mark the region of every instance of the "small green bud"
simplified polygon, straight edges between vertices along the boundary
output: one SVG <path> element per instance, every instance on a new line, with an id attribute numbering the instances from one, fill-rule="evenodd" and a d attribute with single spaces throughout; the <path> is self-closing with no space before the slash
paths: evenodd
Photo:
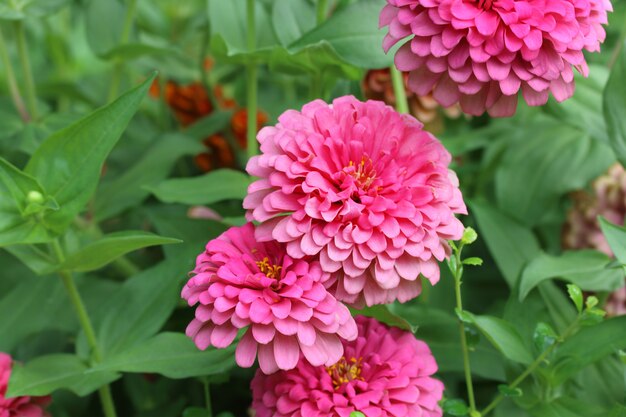
<path id="1" fill-rule="evenodd" d="M 568 293 L 570 297 L 570 298 L 574 303 L 578 312 L 582 314 L 583 306 L 583 299 L 582 290 L 576 285 L 572 284 L 568 284 L 567 287 Z"/>
<path id="2" fill-rule="evenodd" d="M 463 235 L 461 240 L 462 244 L 467 245 L 471 244 L 476 241 L 476 240 L 478 236 L 476 232 L 473 228 L 469 227 L 467 227 L 464 231 Z"/>
<path id="3" fill-rule="evenodd" d="M 586 300 L 586 307 L 588 311 L 598 305 L 599 301 L 597 297 L 593 296 L 589 296 Z"/>
<path id="4" fill-rule="evenodd" d="M 362 412 L 356 411 L 354 411 L 350 413 L 350 417 L 366 417 Z"/>
<path id="5" fill-rule="evenodd" d="M 27 202 L 29 203 L 38 204 L 42 204 L 45 200 L 44 195 L 37 191 L 32 190 L 34 191 L 29 191 L 26 197 Z"/>
<path id="6" fill-rule="evenodd" d="M 482 415 L 479 411 L 473 410 L 474 411 L 470 411 L 469 416 L 472 417 L 482 417 Z"/>

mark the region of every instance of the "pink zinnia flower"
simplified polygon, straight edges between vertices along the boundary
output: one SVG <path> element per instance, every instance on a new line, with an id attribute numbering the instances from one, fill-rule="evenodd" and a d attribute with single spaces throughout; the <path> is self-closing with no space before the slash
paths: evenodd
<path id="1" fill-rule="evenodd" d="M 612 10 L 610 0 L 388 0 L 380 16 L 380 25 L 390 27 L 383 44 L 385 51 L 404 38 L 410 38 L 398 51 L 395 57 L 396 66 L 403 71 L 410 71 L 409 87 L 421 96 L 432 92 L 435 99 L 445 107 L 459 102 L 466 113 L 479 116 L 486 110 L 493 116 L 501 117 L 513 115 L 517 105 L 517 98 L 520 88 L 525 101 L 532 106 L 544 105 L 550 91 L 559 102 L 572 96 L 574 89 L 573 66 L 586 77 L 589 71 L 582 50 L 598 51 L 606 36 L 602 24 L 607 24 L 607 11 Z"/>
<path id="2" fill-rule="evenodd" d="M 253 407 L 257 417 L 295 417 L 306 416 L 329 417 L 348 417 L 352 411 L 360 411 L 368 417 L 442 417 L 442 411 L 437 403 L 442 399 L 444 387 L 441 382 L 431 377 L 437 370 L 437 365 L 428 346 L 408 332 L 385 326 L 373 319 L 358 316 L 359 337 L 354 342 L 344 342 L 344 357 L 336 364 L 329 367 L 311 365 L 302 359 L 295 369 L 268 375 L 257 372 L 251 384 L 253 396 Z"/>
<path id="3" fill-rule="evenodd" d="M 12 369 L 12 359 L 10 355 L 0 352 L 0 417 L 47 417 L 50 415 L 43 409 L 50 401 L 50 397 L 34 397 L 24 396 L 9 398 L 5 397 Z"/>
<path id="4" fill-rule="evenodd" d="M 340 337 L 352 340 L 356 337 L 356 325 L 347 307 L 336 300 L 325 288 L 330 278 L 328 273 L 323 272 L 318 262 L 309 259 L 295 260 L 285 253 L 284 245 L 275 242 L 259 243 L 254 238 L 255 227 L 250 222 L 244 226 L 232 228 L 207 244 L 206 251 L 198 256 L 193 274 L 181 293 L 191 306 L 198 304 L 194 318 L 185 331 L 202 351 L 210 345 L 219 348 L 225 348 L 233 342 L 239 329 L 249 327 L 236 347 L 236 362 L 243 367 L 252 367 L 258 352 L 259 364 L 263 372 L 271 373 L 280 369 L 287 370 L 295 367 L 302 352 L 307 360 L 316 365 L 333 365 L 343 353 Z"/>
<path id="5" fill-rule="evenodd" d="M 353 97 L 337 98 L 331 106 L 319 100 L 306 104 L 301 112 L 290 110 L 281 115 L 277 126 L 265 128 L 258 133 L 262 154 L 251 159 L 247 168 L 249 174 L 262 178 L 250 185 L 243 207 L 249 209 L 248 218 L 264 222 L 257 230 L 257 239 L 285 242 L 290 256 L 300 258 L 310 255 L 318 255 L 323 270 L 333 273 L 337 280 L 336 298 L 356 305 L 389 303 L 396 299 L 403 302 L 416 297 L 421 291 L 420 274 L 435 284 L 439 279 L 439 262 L 450 252 L 445 239 L 460 239 L 464 228 L 453 213 L 466 213 L 456 175 L 447 168 L 452 157 L 434 136 L 422 129 L 422 124 L 411 116 L 399 114 L 385 103 L 374 101 L 361 102 Z"/>

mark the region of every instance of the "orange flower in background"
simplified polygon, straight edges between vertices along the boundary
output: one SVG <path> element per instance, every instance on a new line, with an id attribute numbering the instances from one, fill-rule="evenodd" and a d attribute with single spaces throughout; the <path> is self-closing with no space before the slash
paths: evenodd
<path id="1" fill-rule="evenodd" d="M 431 95 L 423 96 L 419 96 L 406 88 L 408 73 L 403 73 L 405 85 L 405 89 L 411 114 L 425 124 L 425 129 L 435 133 L 443 130 L 443 121 L 440 110 L 447 116 L 451 118 L 458 118 L 461 114 L 460 106 L 456 105 L 446 108 L 441 107 L 433 98 Z M 362 87 L 366 98 L 376 100 L 380 100 L 391 106 L 395 106 L 396 102 L 390 71 L 388 68 L 368 71 L 362 83 Z"/>
<path id="2" fill-rule="evenodd" d="M 185 85 L 180 85 L 172 81 L 167 81 L 165 89 L 165 99 L 167 103 L 173 111 L 178 121 L 184 126 L 188 126 L 201 118 L 206 116 L 213 112 L 213 106 L 205 89 L 201 82 L 196 82 Z"/>
<path id="3" fill-rule="evenodd" d="M 238 143 L 243 149 L 247 149 L 247 118 L 248 116 L 247 109 L 243 108 L 235 111 L 231 119 L 231 128 L 236 139 Z M 268 115 L 261 111 L 257 111 L 257 120 L 256 129 L 257 133 L 268 121 Z"/>
<path id="4" fill-rule="evenodd" d="M 199 169 L 205 172 L 220 168 L 234 168 L 236 165 L 235 155 L 226 138 L 218 133 L 203 140 L 203 144 L 211 151 L 199 154 L 195 156 L 194 161 Z"/>

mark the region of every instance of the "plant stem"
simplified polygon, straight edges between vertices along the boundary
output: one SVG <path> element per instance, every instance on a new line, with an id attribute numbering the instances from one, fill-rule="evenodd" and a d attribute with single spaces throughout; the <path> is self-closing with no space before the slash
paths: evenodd
<path id="1" fill-rule="evenodd" d="M 470 415 L 476 411 L 476 406 L 472 379 L 468 346 L 464 323 L 459 320 L 459 326 L 462 350 L 463 358 L 464 371 L 470 410 Z M 462 243 L 459 243 L 459 248 L 455 252 L 455 267 L 453 271 L 455 283 L 455 291 L 457 311 L 461 312 L 463 311 L 461 287 L 462 281 L 463 269 L 461 257 Z"/>
<path id="2" fill-rule="evenodd" d="M 527 369 L 514 380 L 509 386 L 511 389 L 515 388 L 534 372 L 538 366 L 545 361 L 547 357 L 551 354 L 558 345 L 561 342 L 570 336 L 573 331 L 578 327 L 578 318 L 564 331 L 563 335 L 559 338 L 559 342 L 555 342 L 550 346 L 529 365 Z M 505 398 L 503 394 L 498 394 L 492 401 L 491 403 L 487 405 L 481 413 L 481 416 L 484 417 L 497 407 L 501 401 Z"/>
<path id="3" fill-rule="evenodd" d="M 212 417 L 212 411 L 210 391 L 210 386 L 208 380 L 209 379 L 205 377 L 202 381 L 203 382 L 204 390 L 204 394 L 207 413 L 207 417 Z"/>
<path id="4" fill-rule="evenodd" d="M 408 114 L 409 112 L 408 100 L 407 99 L 404 81 L 402 73 L 393 65 L 390 68 L 390 69 L 396 105 L 395 104 L 396 109 L 399 113 Z"/>
<path id="5" fill-rule="evenodd" d="M 328 4 L 328 0 L 318 0 L 317 5 L 316 15 L 316 19 L 317 25 L 320 25 L 326 18 L 327 9 Z"/>
<path id="6" fill-rule="evenodd" d="M 16 80 L 15 75 L 1 28 L 0 29 L 0 58 L 4 66 L 6 73 L 8 88 L 14 105 L 23 121 L 27 122 L 30 120 L 30 116 L 26 108 L 23 100 Z"/>
<path id="7" fill-rule="evenodd" d="M 129 0 L 119 44 L 120 46 L 126 44 L 129 39 L 135 14 L 137 4 L 137 0 Z M 123 60 L 116 58 L 116 61 L 109 90 L 107 102 L 112 102 L 117 97 L 121 81 L 123 69 Z"/>
<path id="8" fill-rule="evenodd" d="M 619 37 L 614 47 L 610 58 L 608 64 L 608 69 L 612 69 L 618 58 L 623 47 L 624 43 L 626 39 L 626 16 L 623 22 L 621 28 Z"/>
<path id="9" fill-rule="evenodd" d="M 258 143 L 256 139 L 257 129 L 257 91 L 258 87 L 257 72 L 257 66 L 256 61 L 250 57 L 247 66 L 247 149 L 249 158 L 258 153 Z M 255 0 L 247 0 L 247 47 L 249 52 L 253 52 L 256 48 L 256 31 L 255 8 Z"/>
<path id="10" fill-rule="evenodd" d="M 20 20 L 14 21 L 14 26 L 16 34 L 17 46 L 18 53 L 24 77 L 24 84 L 26 97 L 26 101 L 29 112 L 32 119 L 36 120 L 38 116 L 35 84 L 33 76 L 28 52 L 28 48 L 25 33 L 23 22 Z"/>
<path id="11" fill-rule="evenodd" d="M 92 353 L 92 361 L 99 364 L 102 360 L 102 354 L 99 347 L 94 329 L 84 303 L 76 286 L 73 277 L 71 273 L 67 271 L 58 271 L 70 299 L 74 307 L 80 324 L 86 336 L 87 341 Z M 116 417 L 115 409 L 109 385 L 104 385 L 99 390 L 99 394 L 101 401 L 105 417 Z M 65 256 L 58 239 L 52 241 L 51 245 L 60 265 L 64 262 Z"/>

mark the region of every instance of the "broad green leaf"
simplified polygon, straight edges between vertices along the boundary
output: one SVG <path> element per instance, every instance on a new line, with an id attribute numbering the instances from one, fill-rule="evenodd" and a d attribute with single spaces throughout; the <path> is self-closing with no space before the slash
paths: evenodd
<path id="1" fill-rule="evenodd" d="M 153 45 L 138 43 L 126 43 L 128 44 L 119 45 L 102 54 L 102 58 L 107 59 L 121 59 L 127 61 L 150 55 L 164 55 L 175 56 L 179 55 L 179 51 L 177 49 L 165 46 Z"/>
<path id="2" fill-rule="evenodd" d="M 177 259 L 163 262 L 154 267 L 147 269 L 127 280 L 117 292 L 107 302 L 102 310 L 103 316 L 94 318 L 97 335 L 105 357 L 118 354 L 156 334 L 170 316 L 180 298 L 180 291 L 189 271 L 193 265 L 193 260 Z"/>
<path id="3" fill-rule="evenodd" d="M 46 139 L 33 155 L 24 171 L 38 179 L 49 195 L 53 197 L 60 206 L 60 210 L 47 215 L 56 232 L 62 232 L 73 219 L 84 207 L 96 188 L 105 159 L 120 137 L 139 106 L 154 78 L 155 74 L 137 87 L 131 90 L 109 105 L 102 108 Z"/>
<path id="4" fill-rule="evenodd" d="M 208 15 L 210 23 L 212 37 L 219 36 L 225 42 L 229 55 L 248 52 L 247 43 L 246 2 L 236 1 L 209 0 L 208 5 Z M 261 49 L 273 46 L 277 43 L 273 32 L 271 29 L 271 24 L 269 16 L 261 2 L 255 2 L 256 36 L 256 41 L 257 49 Z"/>
<path id="5" fill-rule="evenodd" d="M 626 166 L 626 120 L 623 115 L 626 114 L 626 84 L 624 81 L 624 73 L 626 73 L 626 41 L 621 47 L 621 52 L 611 71 L 609 78 L 604 90 L 603 97 L 603 111 L 608 133 L 609 141 L 619 161 Z"/>
<path id="6" fill-rule="evenodd" d="M 38 275 L 43 275 L 53 270 L 58 261 L 49 254 L 38 247 L 34 245 L 14 245 L 4 248 L 4 249 L 22 262 L 26 266 Z"/>
<path id="7" fill-rule="evenodd" d="M 101 371 L 155 373 L 161 374 L 169 378 L 177 379 L 218 374 L 228 371 L 235 366 L 234 355 L 235 345 L 222 349 L 209 348 L 205 351 L 199 350 L 189 338 L 181 333 L 169 333 L 165 332 L 158 335 L 142 343 L 106 359 L 94 369 Z"/>
<path id="8" fill-rule="evenodd" d="M 521 272 L 525 264 L 537 256 L 541 250 L 533 233 L 513 219 L 484 203 L 470 202 L 471 211 L 477 220 L 482 237 L 485 241 L 495 261 L 509 286 L 512 287 L 516 285 Z"/>
<path id="9" fill-rule="evenodd" d="M 247 195 L 247 188 L 251 181 L 247 175 L 241 172 L 228 169 L 219 169 L 221 170 L 212 171 L 202 176 L 192 178 L 172 179 L 163 182 L 154 187 L 150 187 L 150 191 L 160 200 L 167 203 L 179 203 L 191 205 L 206 205 L 225 200 L 242 199 Z"/>
<path id="10" fill-rule="evenodd" d="M 556 120 L 544 121 L 536 120 L 534 124 L 526 128 L 526 137 L 511 144 L 505 151 L 495 177 L 498 206 L 521 223 L 531 227 L 539 224 L 550 216 L 564 193 L 583 188 L 592 180 L 604 172 L 615 160 L 613 153 L 607 145 L 594 139 L 578 130 L 571 128 Z"/>
<path id="11" fill-rule="evenodd" d="M 99 56 L 104 56 L 118 46 L 120 42 L 123 29 L 124 19 L 126 12 L 126 8 L 123 2 L 117 1 L 112 1 L 90 0 L 85 7 L 85 16 L 86 38 L 89 46 L 94 53 Z"/>
<path id="12" fill-rule="evenodd" d="M 529 350 L 526 346 L 521 336 L 512 324 L 500 318 L 489 316 L 482 316 L 472 315 L 473 322 L 492 344 L 497 349 L 509 360 L 528 365 L 533 361 L 533 357 Z"/>
<path id="13" fill-rule="evenodd" d="M 564 396 L 552 402 L 546 403 L 540 403 L 529 410 L 530 414 L 534 417 L 607 417 L 607 411 L 602 408 L 590 403 L 573 398 Z"/>
<path id="14" fill-rule="evenodd" d="M 2 0 L 0 3 L 0 20 L 21 20 L 27 17 L 34 17 L 36 18 L 50 15 L 56 12 L 68 4 L 72 0 L 38 0 L 16 1 Z"/>
<path id="15" fill-rule="evenodd" d="M 380 12 L 384 4 L 377 0 L 361 0 L 335 13 L 323 23 L 290 45 L 290 51 L 295 52 L 323 41 L 328 42 L 336 51 L 339 56 L 349 63 L 358 67 L 367 69 L 389 67 L 393 62 L 393 51 L 386 55 L 383 51 L 382 44 L 386 29 L 378 29 L 378 23 Z"/>
<path id="16" fill-rule="evenodd" d="M 49 197 L 36 179 L 20 170 L 1 157 L 0 159 L 0 247 L 9 245 L 46 242 L 53 238 L 47 227 L 47 218 L 50 212 L 56 205 L 53 199 Z M 33 200 L 33 196 L 38 197 Z"/>
<path id="17" fill-rule="evenodd" d="M 277 0 L 273 2 L 272 13 L 272 24 L 278 39 L 283 46 L 287 46 L 315 27 L 316 19 L 316 11 L 314 6 L 310 1 L 304 0 Z"/>
<path id="18" fill-rule="evenodd" d="M 53 354 L 36 358 L 24 365 L 14 364 L 12 371 L 7 393 L 7 397 L 20 396 L 41 396 L 48 395 L 59 389 L 67 389 L 80 396 L 88 395 L 102 386 L 120 378 L 119 374 L 112 372 L 87 372 L 88 368 L 80 358 L 71 354 Z"/>
<path id="19" fill-rule="evenodd" d="M 412 324 L 402 317 L 393 313 L 392 309 L 393 305 L 388 306 L 386 305 L 375 305 L 370 307 L 365 307 L 361 309 L 351 309 L 353 315 L 361 315 L 374 318 L 378 321 L 387 324 L 387 325 L 397 327 L 414 333 L 418 330 L 418 326 Z"/>
<path id="20" fill-rule="evenodd" d="M 603 233 L 609 245 L 615 256 L 622 265 L 626 265 L 626 228 L 614 224 L 608 221 L 604 218 L 600 216 L 599 221 Z"/>
<path id="21" fill-rule="evenodd" d="M 626 417 L 626 406 L 618 404 L 611 410 L 609 417 Z"/>
<path id="22" fill-rule="evenodd" d="M 182 242 L 176 239 L 162 237 L 151 233 L 140 231 L 125 231 L 109 234 L 104 236 L 98 240 L 85 246 L 78 251 L 69 255 L 59 269 L 81 272 L 96 270 L 106 265 L 119 257 L 131 252 L 145 247 L 176 243 Z"/>
<path id="23" fill-rule="evenodd" d="M 621 268 L 609 268 L 611 260 L 608 256 L 600 252 L 592 250 L 582 250 L 580 251 L 567 251 L 559 256 L 554 256 L 542 253 L 534 259 L 524 268 L 520 281 L 519 297 L 522 301 L 534 287 L 541 282 L 554 278 L 560 278 L 573 283 L 586 291 L 613 291 L 623 286 L 624 274 Z"/>
<path id="24" fill-rule="evenodd" d="M 226 128 L 230 123 L 232 116 L 232 111 L 215 111 L 209 115 L 198 120 L 186 128 L 184 132 L 185 135 L 194 139 L 198 142 Z"/>
<path id="25" fill-rule="evenodd" d="M 202 151 L 203 147 L 199 142 L 179 134 L 167 135 L 159 140 L 151 147 L 145 153 L 137 162 L 119 177 L 106 183 L 102 183 L 96 195 L 95 214 L 97 220 L 101 221 L 116 215 L 129 208 L 138 205 L 151 194 L 145 187 L 155 186 L 166 178 L 177 161 L 182 156 L 195 154 Z"/>
<path id="26" fill-rule="evenodd" d="M 554 364 L 553 377 L 557 383 L 563 382 L 586 366 L 591 364 L 611 354 L 615 354 L 621 349 L 626 349 L 626 316 L 621 316 L 606 320 L 601 323 L 594 326 L 582 328 L 578 333 L 568 339 L 560 346 L 554 359 Z"/>

